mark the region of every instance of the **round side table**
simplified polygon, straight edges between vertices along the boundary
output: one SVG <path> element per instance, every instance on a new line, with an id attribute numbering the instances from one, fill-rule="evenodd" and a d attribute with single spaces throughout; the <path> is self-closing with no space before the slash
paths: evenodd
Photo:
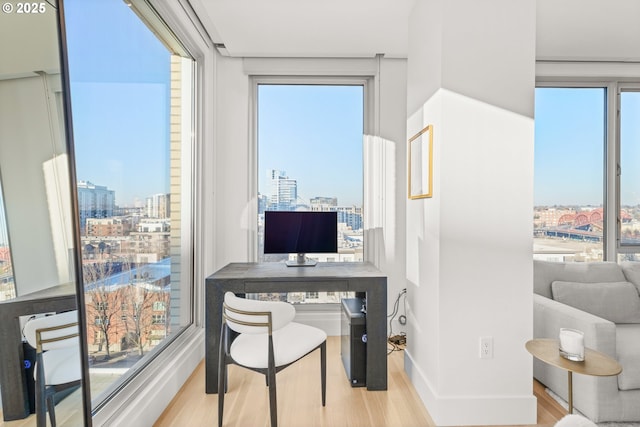
<path id="1" fill-rule="evenodd" d="M 585 361 L 572 361 L 560 356 L 559 349 L 559 340 L 555 339 L 534 339 L 526 342 L 526 348 L 528 352 L 538 359 L 550 365 L 566 370 L 568 373 L 568 412 L 570 415 L 573 411 L 573 397 L 572 376 L 574 372 L 579 374 L 597 376 L 611 376 L 618 375 L 622 370 L 621 365 L 613 358 L 605 354 L 585 347 Z"/>

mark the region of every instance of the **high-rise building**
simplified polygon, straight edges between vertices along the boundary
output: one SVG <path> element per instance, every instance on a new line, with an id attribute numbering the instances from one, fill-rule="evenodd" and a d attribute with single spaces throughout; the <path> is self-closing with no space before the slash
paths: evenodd
<path id="1" fill-rule="evenodd" d="M 170 194 L 162 194 L 156 194 L 151 196 L 146 199 L 146 213 L 149 218 L 170 218 Z"/>
<path id="2" fill-rule="evenodd" d="M 311 211 L 334 211 L 338 201 L 336 197 L 315 197 L 310 200 Z"/>
<path id="3" fill-rule="evenodd" d="M 78 193 L 78 202 L 81 226 L 81 230 L 85 229 L 87 218 L 108 218 L 114 216 L 115 202 L 115 191 L 109 189 L 105 186 L 96 185 L 88 181 L 79 181 L 77 185 Z"/>
<path id="4" fill-rule="evenodd" d="M 268 177 L 271 181 L 269 186 L 271 191 L 268 209 L 286 211 L 291 210 L 295 210 L 297 205 L 297 180 L 288 178 L 285 171 L 273 170 L 268 170 Z"/>
<path id="5" fill-rule="evenodd" d="M 363 225 L 362 220 L 362 208 L 355 206 L 349 206 L 345 207 L 336 207 L 335 210 L 337 211 L 338 223 L 344 223 L 348 226 L 353 230 L 358 230 L 362 229 Z"/>
<path id="6" fill-rule="evenodd" d="M 100 237 L 106 237 L 123 236 L 128 235 L 132 228 L 131 219 L 124 217 L 113 217 L 111 218 L 86 218 L 86 223 L 85 236 Z"/>
<path id="7" fill-rule="evenodd" d="M 269 201 L 269 197 L 263 194 L 258 193 L 258 213 L 259 215 L 264 213 L 264 212 L 268 207 Z"/>

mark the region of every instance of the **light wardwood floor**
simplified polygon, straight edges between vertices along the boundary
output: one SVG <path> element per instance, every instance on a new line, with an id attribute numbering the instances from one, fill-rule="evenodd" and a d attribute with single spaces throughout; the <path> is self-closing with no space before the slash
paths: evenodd
<path id="1" fill-rule="evenodd" d="M 280 427 L 431 427 L 435 425 L 404 372 L 402 351 L 393 352 L 388 358 L 388 391 L 369 392 L 364 388 L 352 388 L 347 381 L 340 357 L 340 337 L 329 337 L 327 343 L 327 407 L 322 408 L 320 393 L 319 353 L 318 351 L 277 374 L 278 393 L 278 419 Z M 235 366 L 229 366 L 229 389 L 225 399 L 225 426 L 256 427 L 269 427 L 268 396 L 263 376 Z M 154 427 L 217 426 L 217 394 L 205 394 L 204 360 L 199 365 L 156 423 Z M 544 391 L 544 386 L 534 380 L 533 385 L 534 394 L 538 399 L 537 427 L 550 427 L 566 414 L 565 410 Z M 80 410 L 80 395 L 78 391 L 65 399 L 56 406 L 58 427 L 74 427 L 82 425 L 82 414 Z M 23 420 L 3 422 L 0 415 L 0 427 L 35 427 L 35 416 Z"/>
<path id="2" fill-rule="evenodd" d="M 431 427 L 435 425 L 405 373 L 403 367 L 403 351 L 397 351 L 388 356 L 388 390 L 369 392 L 364 388 L 352 388 L 346 378 L 340 355 L 340 337 L 329 337 L 327 343 L 327 398 L 326 407 L 322 408 L 320 390 L 319 351 L 312 354 L 277 374 L 278 408 L 278 426 L 283 427 L 348 427 Z M 267 387 L 263 376 L 232 365 L 229 369 L 229 389 L 225 399 L 224 426 L 238 426 L 269 427 L 269 420 Z M 154 427 L 217 426 L 217 394 L 205 394 L 205 382 L 204 361 L 197 368 L 156 423 Z M 534 393 L 538 399 L 538 413 L 537 426 L 552 426 L 567 412 L 545 392 L 542 385 L 534 381 Z"/>
<path id="3" fill-rule="evenodd" d="M 82 400 L 82 396 L 80 391 L 75 391 L 56 405 L 55 415 L 56 413 L 56 423 L 58 427 L 77 427 L 83 425 Z M 0 427 L 36 427 L 36 419 L 34 414 L 22 420 L 8 421 L 3 421 L 2 412 L 0 410 Z M 47 417 L 47 426 L 50 425 Z"/>

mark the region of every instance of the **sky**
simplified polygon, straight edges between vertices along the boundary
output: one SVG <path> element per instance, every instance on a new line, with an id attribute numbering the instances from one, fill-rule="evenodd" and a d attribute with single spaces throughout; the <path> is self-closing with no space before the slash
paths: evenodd
<path id="1" fill-rule="evenodd" d="M 539 206 L 567 205 L 602 206 L 604 191 L 605 136 L 606 126 L 605 119 L 606 90 L 602 88 L 536 88 L 535 121 L 534 205 Z M 623 92 L 621 102 L 621 127 L 620 134 L 621 156 L 621 206 L 634 206 L 640 204 L 640 104 L 640 92 Z"/>
<path id="2" fill-rule="evenodd" d="M 621 98 L 621 206 L 634 206 L 640 204 L 640 92 L 623 92 Z"/>
<path id="3" fill-rule="evenodd" d="M 297 180 L 298 196 L 308 200 L 314 197 L 337 197 L 339 206 L 362 205 L 363 193 L 363 160 L 362 153 L 363 131 L 363 86 L 280 85 L 260 85 L 258 93 L 258 176 L 260 194 L 270 194 L 266 172 L 272 169 L 284 171 L 289 178 Z"/>
<path id="4" fill-rule="evenodd" d="M 584 88 L 578 89 L 556 88 L 537 88 L 535 94 L 534 195 L 534 205 L 601 205 L 603 196 L 603 174 L 605 89 L 599 88 Z"/>
<path id="5" fill-rule="evenodd" d="M 123 2 L 98 0 L 66 0 L 66 4 L 72 107 L 76 153 L 77 178 L 115 190 L 116 205 L 127 206 L 152 194 L 168 192 L 167 160 L 168 132 L 167 124 L 168 110 L 169 53 Z M 258 131 L 259 185 L 262 192 L 268 191 L 265 183 L 268 169 L 282 170 L 298 182 L 298 194 L 305 199 L 318 196 L 337 197 L 340 205 L 362 205 L 363 191 L 362 149 L 363 127 L 363 86 L 261 85 L 259 95 Z"/>
<path id="6" fill-rule="evenodd" d="M 122 1 L 86 0 L 67 0 L 65 4 L 70 71 L 77 177 L 115 190 L 117 205 L 131 205 L 136 198 L 142 200 L 151 194 L 168 192 L 168 139 L 169 52 Z M 266 176 L 269 169 L 283 170 L 291 178 L 297 180 L 299 195 L 307 199 L 317 196 L 337 197 L 340 205 L 362 204 L 362 180 L 363 88 L 357 86 L 262 85 L 259 90 L 258 125 L 258 175 L 260 192 L 267 193 Z M 601 205 L 603 200 L 605 113 L 606 90 L 602 88 L 537 88 L 536 92 L 535 123 L 534 205 Z M 635 167 L 640 157 L 640 121 L 640 95 L 636 92 L 623 97 L 622 134 L 622 204 L 640 204 L 640 168 Z"/>
<path id="7" fill-rule="evenodd" d="M 136 199 L 143 200 L 154 193 L 169 193 L 168 160 L 169 132 L 168 127 L 169 103 L 170 54 L 123 1 L 85 0 L 66 0 L 65 5 L 71 96 L 77 179 L 104 186 L 115 191 L 116 205 L 131 206 Z"/>

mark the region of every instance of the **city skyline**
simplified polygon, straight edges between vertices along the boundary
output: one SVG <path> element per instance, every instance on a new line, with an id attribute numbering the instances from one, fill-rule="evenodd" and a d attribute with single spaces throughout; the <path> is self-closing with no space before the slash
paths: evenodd
<path id="1" fill-rule="evenodd" d="M 297 193 L 298 182 L 298 178 L 287 175 L 286 171 L 270 169 L 267 172 L 268 179 L 265 185 L 265 192 L 259 191 L 259 196 L 267 198 L 268 204 L 275 205 L 279 209 L 288 210 L 292 207 L 305 207 L 310 208 L 314 200 L 321 199 L 330 199 L 335 202 L 336 206 L 355 206 L 362 207 L 362 204 L 341 204 L 339 197 L 329 194 L 313 194 L 306 197 L 302 197 Z M 302 206 L 299 202 L 303 202 Z"/>
<path id="2" fill-rule="evenodd" d="M 362 205 L 363 193 L 363 141 L 364 87 L 355 85 L 289 85 L 261 84 L 258 88 L 258 168 L 259 192 L 264 193 L 268 187 L 266 170 L 284 171 L 299 182 L 298 195 L 306 199 L 316 196 L 337 197 L 345 205 Z"/>

